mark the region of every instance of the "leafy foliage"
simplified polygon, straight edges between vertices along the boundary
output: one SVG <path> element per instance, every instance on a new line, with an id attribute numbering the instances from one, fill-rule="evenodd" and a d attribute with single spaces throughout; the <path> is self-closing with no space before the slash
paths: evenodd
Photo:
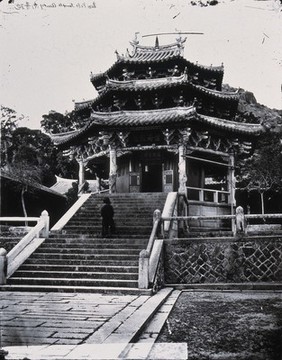
<path id="1" fill-rule="evenodd" d="M 18 121 L 23 118 L 22 117 L 18 117 L 17 113 L 13 110 L 7 107 L 5 107 L 1 105 L 1 166 L 4 166 L 8 161 L 8 154 L 9 150 L 12 145 L 12 135 L 13 131 L 17 128 Z"/>
<path id="2" fill-rule="evenodd" d="M 43 120 L 41 122 L 41 127 L 48 133 L 55 134 L 75 130 L 81 127 L 81 121 L 80 117 L 77 116 L 74 110 L 70 112 L 68 112 L 64 115 L 58 112 L 54 111 L 50 111 L 49 114 L 42 115 Z"/>
<path id="3" fill-rule="evenodd" d="M 279 134 L 268 132 L 258 143 L 254 154 L 249 158 L 242 160 L 238 163 L 240 171 L 237 177 L 239 188 L 242 190 L 246 190 L 249 192 L 255 191 L 261 195 L 262 208 L 262 212 L 264 212 L 264 199 L 263 197 L 266 192 L 282 193 L 282 148 Z"/>

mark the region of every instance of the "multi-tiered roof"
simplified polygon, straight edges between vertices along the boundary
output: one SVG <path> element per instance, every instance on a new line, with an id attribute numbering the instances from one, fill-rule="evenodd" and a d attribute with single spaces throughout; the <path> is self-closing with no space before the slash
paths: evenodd
<path id="1" fill-rule="evenodd" d="M 189 126 L 200 129 L 204 127 L 208 130 L 223 131 L 227 134 L 242 136 L 247 138 L 260 134 L 262 130 L 261 125 L 241 123 L 237 121 L 236 116 L 239 99 L 238 92 L 222 91 L 222 83 L 224 70 L 222 66 L 204 66 L 186 60 L 183 56 L 184 44 L 186 39 L 178 38 L 175 43 L 161 46 L 157 38 L 154 46 L 141 46 L 137 40 L 130 42 L 133 48 L 131 54 L 128 50 L 124 56 L 116 52 L 117 60 L 107 71 L 95 75 L 91 74 L 91 81 L 98 92 L 98 96 L 93 100 L 75 103 L 76 114 L 81 118 L 82 129 L 66 134 L 59 134 L 54 137 L 55 143 L 65 147 L 76 144 L 92 136 L 97 132 L 115 130 L 128 130 L 141 127 L 148 128 L 178 127 Z"/>

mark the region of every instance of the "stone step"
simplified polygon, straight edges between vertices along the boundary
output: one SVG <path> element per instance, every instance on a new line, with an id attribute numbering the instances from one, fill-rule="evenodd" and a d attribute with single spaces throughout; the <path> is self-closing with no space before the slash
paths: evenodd
<path id="1" fill-rule="evenodd" d="M 73 246 L 82 244 L 84 246 L 90 245 L 110 247 L 113 246 L 132 246 L 147 245 L 149 239 L 148 237 L 142 238 L 138 237 L 134 238 L 94 238 L 89 236 L 73 237 L 68 234 L 66 234 L 59 237 L 51 237 L 45 240 L 42 245 L 47 244 L 51 244 L 49 245 L 54 246 L 57 244 L 61 245 L 62 244 L 72 245 Z"/>
<path id="2" fill-rule="evenodd" d="M 38 253 L 37 251 L 32 254 L 32 259 L 44 259 L 49 260 L 47 259 L 56 260 L 68 260 L 77 259 L 77 261 L 81 261 L 82 260 L 87 261 L 92 261 L 115 260 L 120 261 L 124 260 L 127 261 L 127 260 L 131 261 L 136 259 L 137 258 L 138 260 L 138 254 L 130 255 L 132 254 L 117 254 L 111 253 L 105 254 L 107 253 L 99 254 L 82 254 L 80 253 L 76 254 L 60 253 L 62 254 L 57 253 L 51 254 L 53 253 L 45 253 L 47 252 Z"/>
<path id="3" fill-rule="evenodd" d="M 37 270 L 21 270 L 17 271 L 17 277 L 21 277 L 26 278 L 26 277 L 35 278 L 62 278 L 62 277 L 70 279 L 78 279 L 76 278 L 85 279 L 105 279 L 109 280 L 113 279 L 120 280 L 131 280 L 138 281 L 138 269 L 134 272 L 101 272 L 79 271 L 57 271 L 49 270 L 45 271 L 35 269 Z"/>
<path id="4" fill-rule="evenodd" d="M 93 248 L 85 248 L 82 246 L 79 248 L 69 248 L 71 247 L 63 248 L 52 248 L 48 247 L 44 246 L 46 247 L 40 247 L 33 253 L 36 254 L 43 254 L 41 255 L 48 254 L 60 255 L 63 253 L 69 255 L 80 255 L 84 257 L 86 256 L 84 255 L 90 256 L 97 255 L 114 256 L 125 255 L 125 254 L 134 256 L 138 256 L 142 248 L 138 249 L 126 248 L 108 248 L 110 249 L 105 248 L 101 249 Z"/>
<path id="5" fill-rule="evenodd" d="M 67 244 L 67 249 L 72 251 L 70 252 L 82 250 L 88 251 L 89 250 L 87 249 L 100 251 L 104 249 L 108 251 L 110 249 L 123 251 L 127 251 L 131 249 L 134 250 L 139 251 L 145 248 L 146 248 L 148 241 L 143 243 L 138 244 L 118 243 L 111 244 L 107 244 L 92 242 L 87 243 L 81 242 L 82 243 L 64 242 L 54 242 L 50 243 L 49 241 L 46 243 L 41 244 L 37 251 L 39 251 L 46 248 L 46 252 L 53 252 L 57 250 L 55 249 L 59 249 L 62 251 L 65 249 L 62 249 L 62 244 Z"/>
<path id="6" fill-rule="evenodd" d="M 151 234 L 152 228 L 152 226 L 139 226 L 134 225 L 130 226 L 116 226 L 116 231 L 114 235 L 114 236 L 121 235 L 126 238 L 129 234 L 139 235 Z M 85 226 L 69 225 L 67 224 L 64 229 L 67 231 L 75 231 L 75 233 L 79 233 L 84 234 L 84 233 L 93 234 L 93 237 L 94 236 L 101 233 L 101 226 L 97 226 L 93 225 Z"/>
<path id="7" fill-rule="evenodd" d="M 135 280 L 109 279 L 87 279 L 83 278 L 79 279 L 61 278 L 48 277 L 44 278 L 30 277 L 23 277 L 13 276 L 8 280 L 8 284 L 13 285 L 19 284 L 20 285 L 44 285 L 51 286 L 49 285 L 58 286 L 99 286 L 122 287 L 137 287 L 139 282 Z"/>
<path id="8" fill-rule="evenodd" d="M 115 216 L 114 219 L 117 224 L 128 223 L 129 221 L 129 217 L 131 218 L 130 221 L 134 221 L 134 224 L 142 224 L 149 225 L 148 222 L 149 220 L 149 223 L 153 223 L 153 217 L 149 218 L 144 214 L 136 214 L 135 218 L 129 215 L 126 217 L 119 217 Z M 81 216 L 81 214 L 78 218 L 78 216 L 71 219 L 68 223 L 69 224 L 78 224 L 89 225 L 87 224 L 99 225 L 103 222 L 102 221 L 101 217 L 90 216 Z"/>
<path id="9" fill-rule="evenodd" d="M 137 242 L 141 240 L 149 239 L 147 235 L 132 234 L 128 234 L 124 235 L 114 234 L 113 237 L 109 238 L 94 237 L 93 235 L 85 233 L 77 233 L 74 231 L 69 232 L 71 231 L 66 232 L 65 230 L 61 230 L 60 232 L 56 232 L 56 234 L 52 234 L 52 231 L 50 237 L 49 236 L 48 241 L 54 239 L 66 239 L 67 237 L 67 240 L 77 239 L 80 241 L 93 241 L 93 239 L 107 242 L 118 241 L 124 241 L 122 240 L 128 241 Z"/>
<path id="10" fill-rule="evenodd" d="M 91 199 L 104 199 L 104 197 L 108 197 L 112 200 L 113 199 L 125 198 L 128 199 L 132 198 L 135 199 L 133 200 L 141 198 L 140 199 L 155 197 L 166 197 L 167 194 L 166 194 L 162 192 L 144 192 L 140 193 L 124 193 L 104 194 L 92 194 L 90 198 Z"/>
<path id="11" fill-rule="evenodd" d="M 76 258 L 66 259 L 40 258 L 36 258 L 32 256 L 26 260 L 25 264 L 39 264 L 43 265 L 46 264 L 61 265 L 92 266 L 120 266 L 118 265 L 125 266 L 138 266 L 139 260 L 137 256 L 135 260 L 122 260 L 117 257 L 116 259 L 104 259 L 81 260 Z"/>
<path id="12" fill-rule="evenodd" d="M 101 238 L 101 220 L 100 211 L 105 195 L 91 196 L 61 231 L 51 232 L 50 236 L 29 258 L 7 282 L 14 289 L 41 289 L 55 291 L 87 291 L 89 289 L 105 288 L 112 289 L 133 289 L 138 287 L 138 272 L 139 254 L 141 250 L 146 248 L 152 230 L 153 220 L 153 213 L 156 208 L 162 210 L 167 194 L 149 194 L 115 194 L 109 196 L 115 211 L 116 232 L 112 238 Z"/>
<path id="13" fill-rule="evenodd" d="M 138 266 L 112 265 L 107 264 L 103 266 L 99 265 L 84 265 L 74 264 L 70 265 L 64 264 L 31 264 L 25 263 L 20 266 L 19 271 L 36 271 L 40 270 L 53 271 L 74 272 L 78 271 L 79 272 L 91 272 L 118 273 L 122 272 L 125 273 L 134 273 L 138 271 Z"/>
<path id="14" fill-rule="evenodd" d="M 153 213 L 156 209 L 160 209 L 161 211 L 160 206 L 161 208 L 162 204 L 158 204 L 158 202 L 152 202 L 152 204 L 141 204 L 137 206 L 129 203 L 119 204 L 112 204 L 114 211 L 115 215 L 117 215 L 121 216 L 129 213 L 133 210 L 138 213 L 145 212 L 146 214 L 150 214 L 153 215 Z M 98 215 L 100 215 L 101 206 L 88 204 L 80 208 L 81 213 L 95 213 Z"/>

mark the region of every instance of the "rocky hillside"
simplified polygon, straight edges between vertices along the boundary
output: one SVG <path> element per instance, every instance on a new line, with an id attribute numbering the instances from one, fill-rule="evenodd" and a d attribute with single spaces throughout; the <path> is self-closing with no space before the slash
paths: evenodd
<path id="1" fill-rule="evenodd" d="M 239 101 L 238 110 L 237 121 L 243 122 L 254 123 L 260 123 L 264 125 L 268 129 L 275 132 L 282 132 L 282 110 L 271 109 L 264 105 L 258 103 L 253 93 L 243 89 L 239 89 L 240 98 Z M 228 85 L 223 85 L 223 89 L 227 91 L 235 91 L 236 89 L 232 88 Z"/>

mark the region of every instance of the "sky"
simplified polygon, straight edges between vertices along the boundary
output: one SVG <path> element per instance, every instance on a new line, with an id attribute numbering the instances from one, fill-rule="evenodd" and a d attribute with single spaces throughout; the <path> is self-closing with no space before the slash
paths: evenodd
<path id="1" fill-rule="evenodd" d="M 105 71 L 116 61 L 115 49 L 122 54 L 131 49 L 130 42 L 138 32 L 140 43 L 146 45 L 154 45 L 155 37 L 141 37 L 148 34 L 168 32 L 175 32 L 175 35 L 159 35 L 160 45 L 174 42 L 178 32 L 202 32 L 204 35 L 187 35 L 184 55 L 188 60 L 205 65 L 217 65 L 224 64 L 224 83 L 253 92 L 258 102 L 272 108 L 282 109 L 281 91 L 282 75 L 282 6 L 278 0 L 219 0 L 219 5 L 206 7 L 192 6 L 190 0 L 33 0 L 14 0 L 9 5 L 8 0 L 1 0 L 0 5 L 0 45 L 2 50 L 0 60 L 0 103 L 15 110 L 19 114 L 25 115 L 26 119 L 18 125 L 33 128 L 40 128 L 41 116 L 53 110 L 63 113 L 74 110 L 74 101 L 94 99 L 97 93 L 90 81 L 90 72 L 97 73 Z"/>

